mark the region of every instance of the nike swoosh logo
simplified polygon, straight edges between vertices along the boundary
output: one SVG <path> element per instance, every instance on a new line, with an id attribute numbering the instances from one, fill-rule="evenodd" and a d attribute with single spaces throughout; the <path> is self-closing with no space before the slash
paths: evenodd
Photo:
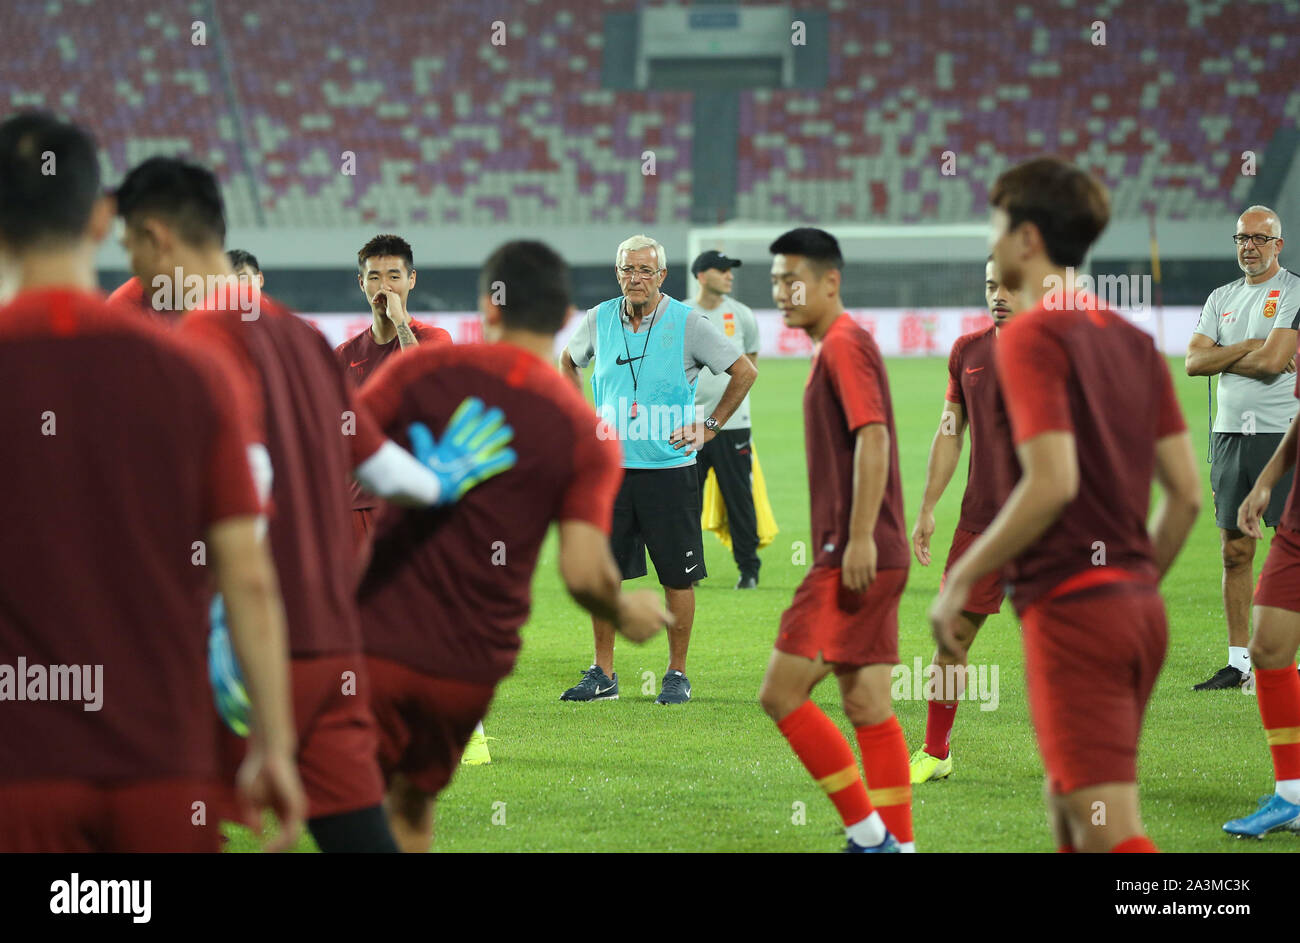
<path id="1" fill-rule="evenodd" d="M 624 365 L 628 364 L 633 361 L 637 360 L 642 359 L 644 355 L 640 355 L 637 357 L 625 359 L 616 357 L 616 365 Z"/>
<path id="2" fill-rule="evenodd" d="M 356 361 L 350 362 L 350 366 L 354 368 L 358 366 L 367 362 L 368 362 L 369 357 L 361 361 Z"/>
<path id="3" fill-rule="evenodd" d="M 1230 316 L 1233 312 L 1232 311 L 1228 311 L 1228 312 L 1223 313 L 1222 317 L 1226 318 L 1226 317 Z"/>
<path id="4" fill-rule="evenodd" d="M 692 572 L 694 569 L 698 567 L 698 564 L 697 564 L 685 569 L 685 572 L 688 573 Z"/>
<path id="5" fill-rule="evenodd" d="M 744 443 L 735 445 L 734 448 L 738 451 L 749 448 L 750 442 L 746 442 Z"/>
<path id="6" fill-rule="evenodd" d="M 595 692 L 597 696 L 607 693 L 610 691 L 614 690 L 614 684 L 602 689 L 597 683 L 596 687 Z"/>
<path id="7" fill-rule="evenodd" d="M 978 367 L 976 368 L 966 368 L 966 374 L 972 374 L 981 371 L 986 368 L 982 367 Z"/>

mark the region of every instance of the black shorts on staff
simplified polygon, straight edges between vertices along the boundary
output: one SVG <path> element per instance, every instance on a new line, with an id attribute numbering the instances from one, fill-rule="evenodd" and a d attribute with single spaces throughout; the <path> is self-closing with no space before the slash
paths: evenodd
<path id="1" fill-rule="evenodd" d="M 1252 434 L 1214 432 L 1212 439 L 1212 452 L 1211 483 L 1216 511 L 1216 525 L 1223 530 L 1236 531 L 1238 510 L 1283 438 L 1285 433 L 1264 432 Z M 1291 488 L 1294 470 L 1290 470 L 1271 491 L 1270 502 L 1263 515 L 1265 526 L 1277 528 Z"/>
<path id="2" fill-rule="evenodd" d="M 624 478 L 615 501 L 610 544 L 624 580 L 645 576 L 647 572 L 645 552 L 648 548 L 661 585 L 674 588 L 685 588 L 706 576 L 701 531 L 697 468 L 693 464 L 663 469 L 625 469 Z"/>

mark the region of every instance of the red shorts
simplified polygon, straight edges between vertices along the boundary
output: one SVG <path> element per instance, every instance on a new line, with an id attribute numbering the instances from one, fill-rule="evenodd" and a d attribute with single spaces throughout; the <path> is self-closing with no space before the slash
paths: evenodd
<path id="1" fill-rule="evenodd" d="M 856 666 L 898 663 L 898 609 L 908 572 L 906 568 L 880 570 L 866 593 L 852 593 L 842 586 L 840 568 L 814 566 L 797 589 L 791 604 L 782 616 L 775 649 L 784 653 L 814 659 L 820 654 L 825 662 Z"/>
<path id="2" fill-rule="evenodd" d="M 219 852 L 221 847 L 216 800 L 221 790 L 214 781 L 172 778 L 109 786 L 67 779 L 22 782 L 0 785 L 0 853 L 104 853 Z"/>
<path id="3" fill-rule="evenodd" d="M 293 658 L 290 663 L 293 707 L 298 744 L 297 764 L 308 802 L 309 819 L 358 810 L 381 804 L 385 791 L 377 760 L 378 739 L 374 718 L 369 709 L 370 685 L 363 654 L 351 654 Z M 223 735 L 223 755 L 230 783 L 243 759 L 247 742 L 226 730 Z M 232 816 L 233 807 L 225 806 L 222 813 Z"/>
<path id="4" fill-rule="evenodd" d="M 1137 749 L 1144 712 L 1165 656 L 1167 641 L 1167 621 L 1162 599 L 1153 586 L 1126 581 L 1034 602 L 1022 614 L 1028 704 L 1050 788 L 1054 794 L 1067 794 L 1086 786 L 1112 782 L 1137 782 Z"/>
<path id="5" fill-rule="evenodd" d="M 963 607 L 963 611 L 978 614 L 988 615 L 997 614 L 1000 610 L 1004 596 L 1004 588 L 1002 576 L 999 570 L 986 575 L 974 584 Z M 949 571 L 981 535 L 973 532 L 957 528 L 954 534 L 940 585 L 942 589 Z"/>
<path id="6" fill-rule="evenodd" d="M 384 776 L 390 778 L 397 773 L 404 775 L 415 787 L 431 796 L 438 794 L 450 781 L 476 725 L 486 716 L 495 691 L 495 686 L 431 676 L 389 659 L 366 656 L 372 684 L 372 706 L 379 730 L 379 757 Z"/>
<path id="7" fill-rule="evenodd" d="M 1257 582 L 1253 601 L 1254 605 L 1279 608 L 1300 613 L 1300 532 L 1279 526 L 1273 536 L 1265 562 Z"/>

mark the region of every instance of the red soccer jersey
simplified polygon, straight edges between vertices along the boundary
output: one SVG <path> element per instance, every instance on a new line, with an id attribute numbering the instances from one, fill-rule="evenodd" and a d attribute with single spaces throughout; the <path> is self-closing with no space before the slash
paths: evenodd
<path id="1" fill-rule="evenodd" d="M 291 654 L 296 657 L 359 651 L 360 642 L 354 595 L 357 577 L 350 512 L 337 497 L 345 491 L 353 469 L 380 448 L 384 438 L 365 409 L 358 405 L 322 334 L 262 293 L 258 318 L 245 321 L 238 312 L 209 309 L 191 312 L 180 322 L 180 331 L 203 344 L 225 350 L 238 365 L 258 406 L 255 417 L 270 456 L 273 475 L 269 535 L 285 606 Z"/>
<path id="2" fill-rule="evenodd" d="M 1279 526 L 1295 531 L 1300 532 L 1300 504 L 1297 504 L 1295 480 L 1300 479 L 1300 473 L 1293 478 L 1291 489 L 1286 502 Z M 1297 374 L 1295 393 L 1296 397 L 1300 399 L 1300 374 Z M 1297 439 L 1297 456 L 1300 457 L 1300 439 Z M 1300 468 L 1299 462 L 1296 468 Z"/>
<path id="3" fill-rule="evenodd" d="M 1155 582 L 1157 574 L 1151 542 L 1146 528 L 1157 441 L 1186 429 L 1166 364 L 1149 336 L 1088 296 L 1081 296 L 1091 308 L 1049 312 L 1040 305 L 1015 317 L 1003 330 L 997 345 L 997 370 L 1016 446 L 1048 431 L 1065 431 L 1074 435 L 1079 469 L 1079 493 L 1046 532 L 1011 564 L 1012 601 L 1019 612 L 1069 577 L 1103 566 L 1119 568 Z"/>
<path id="4" fill-rule="evenodd" d="M 360 388 L 375 371 L 390 358 L 402 350 L 396 338 L 386 344 L 377 344 L 370 327 L 335 348 L 335 355 L 346 376 L 356 388 Z M 412 319 L 411 326 L 420 346 L 449 345 L 453 343 L 452 337 L 446 330 L 421 323 Z M 349 492 L 353 510 L 377 508 L 382 502 L 364 490 L 354 481 L 349 481 Z"/>
<path id="5" fill-rule="evenodd" d="M 1019 477 L 1019 466 L 1012 446 L 1007 415 L 998 386 L 994 353 L 997 337 L 995 325 L 964 335 L 955 342 L 949 357 L 949 377 L 946 400 L 963 406 L 970 432 L 971 446 L 967 484 L 963 498 L 958 528 L 971 533 L 982 533 L 996 516 Z"/>
<path id="6" fill-rule="evenodd" d="M 552 521 L 586 521 L 609 532 L 613 503 L 622 478 L 621 452 L 613 433 L 601 425 L 592 409 L 551 364 L 512 344 L 423 346 L 391 361 L 361 392 L 362 401 L 393 440 L 406 444 L 408 424 L 421 420 L 439 437 L 462 400 L 473 395 L 502 410 L 515 433 L 511 446 L 518 455 L 517 465 L 469 492 L 454 506 L 416 511 L 389 508 L 376 527 L 373 555 L 359 592 L 365 651 L 435 676 L 485 684 L 495 683 L 511 671 L 520 645 L 519 630 L 530 614 L 530 587 L 539 549 Z"/>
<path id="7" fill-rule="evenodd" d="M 845 313 L 831 325 L 814 357 L 803 400 L 806 451 L 810 492 L 812 536 L 815 546 L 815 566 L 839 567 L 848 536 L 853 497 L 853 470 L 857 430 L 872 423 L 884 423 L 890 437 L 890 460 L 888 476 L 874 533 L 878 569 L 907 568 L 909 560 L 892 404 L 884 363 L 874 339 Z"/>
<path id="8" fill-rule="evenodd" d="M 246 457 L 246 434 L 213 361 L 152 324 L 80 291 L 50 289 L 22 293 L 0 311 L 1 426 L 7 431 L 8 458 L 0 464 L 0 772 L 0 782 L 68 777 L 98 783 L 170 777 L 209 778 L 217 774 L 216 729 L 207 670 L 208 609 L 213 589 L 201 543 L 215 522 L 260 512 Z M 80 682 L 99 672 L 97 708 L 81 688 L 82 700 L 50 700 L 54 666 L 79 667 Z M 35 666 L 47 679 L 40 695 L 33 692 Z"/>

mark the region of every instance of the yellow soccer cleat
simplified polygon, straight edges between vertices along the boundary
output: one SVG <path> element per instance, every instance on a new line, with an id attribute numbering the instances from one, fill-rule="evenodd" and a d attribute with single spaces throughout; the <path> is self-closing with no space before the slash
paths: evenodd
<path id="1" fill-rule="evenodd" d="M 941 759 L 937 758 L 925 752 L 925 747 L 923 746 L 914 752 L 910 760 L 910 781 L 914 785 L 930 781 L 935 781 L 947 778 L 953 771 L 953 759 L 950 751 L 947 758 Z"/>
<path id="2" fill-rule="evenodd" d="M 491 763 L 491 759 L 487 743 L 489 739 L 494 740 L 498 738 L 489 738 L 480 730 L 475 730 L 467 744 L 461 759 L 461 765 L 487 765 Z"/>

